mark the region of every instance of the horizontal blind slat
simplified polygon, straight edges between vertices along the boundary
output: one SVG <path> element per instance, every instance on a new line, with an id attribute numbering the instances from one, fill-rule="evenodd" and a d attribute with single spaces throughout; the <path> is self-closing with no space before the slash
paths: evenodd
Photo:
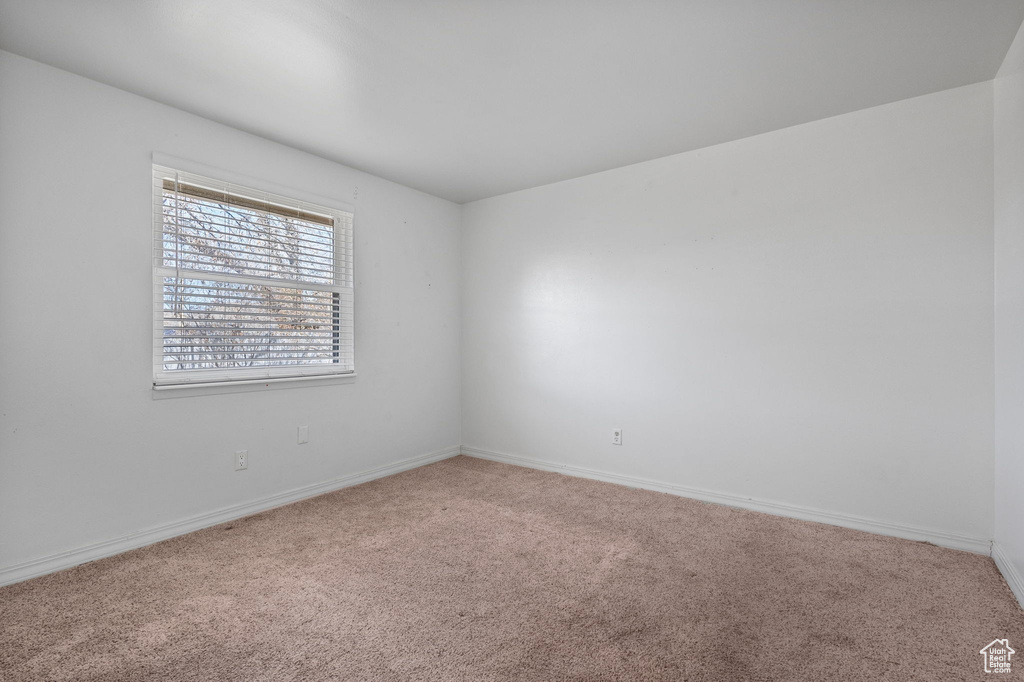
<path id="1" fill-rule="evenodd" d="M 330 244 L 335 238 L 335 232 L 330 228 L 326 229 L 297 219 L 264 216 L 248 211 L 239 211 L 228 205 L 190 202 L 166 193 L 157 208 L 163 214 L 165 224 L 180 226 L 194 225 L 209 226 L 234 230 L 255 228 L 259 231 L 273 235 L 286 232 L 315 244 Z"/>
<path id="2" fill-rule="evenodd" d="M 293 217 L 306 221 L 319 223 L 330 224 L 333 220 L 331 216 L 303 211 L 299 208 L 262 201 L 252 198 L 214 189 L 208 189 L 182 182 L 177 182 L 165 179 L 162 184 L 163 190 L 175 193 L 242 207 L 255 209 L 261 212 L 275 213 L 287 218 Z"/>
<path id="3" fill-rule="evenodd" d="M 164 216 L 165 234 L 170 235 L 180 234 L 186 231 L 233 238 L 242 238 L 246 237 L 237 226 L 237 222 L 232 223 L 210 219 L 204 220 L 191 218 L 186 221 L 173 214 L 169 215 L 165 212 Z M 269 230 L 264 233 L 269 241 L 275 241 L 278 237 L 282 238 L 287 237 L 304 248 L 329 253 L 334 251 L 333 244 L 326 239 L 318 240 L 299 235 L 283 235 Z M 236 231 L 229 231 L 213 228 L 231 228 L 236 226 Z"/>
<path id="4" fill-rule="evenodd" d="M 203 343 L 201 347 L 194 344 L 182 345 L 165 342 L 163 346 L 166 352 L 176 354 L 199 354 L 211 352 L 221 352 L 215 349 L 234 350 L 241 352 L 260 352 L 265 348 L 267 353 L 300 353 L 333 352 L 333 347 L 325 350 L 316 347 L 312 349 L 306 343 L 284 344 L 274 344 L 265 347 L 258 343 Z"/>
<path id="5" fill-rule="evenodd" d="M 292 291 L 299 292 L 311 291 L 334 292 L 340 293 L 344 297 L 346 292 L 351 292 L 351 285 L 331 285 L 314 282 L 297 281 L 281 278 L 273 278 L 262 276 L 233 274 L 181 268 L 175 274 L 175 269 L 157 265 L 157 275 L 161 275 L 166 279 L 173 279 L 179 276 L 182 282 L 212 282 L 224 285 L 235 285 L 235 287 L 224 286 L 225 289 L 233 289 L 239 286 L 254 286 L 267 287 L 280 291 Z M 181 284 L 180 286 L 193 286 Z"/>
<path id="6" fill-rule="evenodd" d="M 185 334 L 167 333 L 175 330 L 166 328 L 163 338 L 165 342 L 174 341 L 194 340 L 198 343 L 206 339 L 217 339 L 222 338 L 215 335 L 198 333 L 194 334 Z M 303 339 L 306 340 L 321 340 L 333 338 L 339 336 L 333 332 L 327 332 L 319 336 L 313 334 L 300 336 L 295 333 L 287 338 Z M 278 330 L 271 328 L 249 328 L 244 330 L 236 330 L 240 332 L 244 331 L 249 333 L 258 332 L 262 333 L 271 332 L 277 332 Z M 225 332 L 223 336 L 230 336 L 234 338 L 246 338 L 246 335 L 238 334 L 231 335 Z M 191 330 L 195 330 L 195 328 L 185 328 Z"/>

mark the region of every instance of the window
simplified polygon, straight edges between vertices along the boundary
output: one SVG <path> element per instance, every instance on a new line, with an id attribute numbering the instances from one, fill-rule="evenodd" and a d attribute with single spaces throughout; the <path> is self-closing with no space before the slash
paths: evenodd
<path id="1" fill-rule="evenodd" d="M 352 213 L 342 211 L 154 165 L 154 290 L 155 302 L 154 387 L 346 374 L 354 373 L 353 332 Z"/>

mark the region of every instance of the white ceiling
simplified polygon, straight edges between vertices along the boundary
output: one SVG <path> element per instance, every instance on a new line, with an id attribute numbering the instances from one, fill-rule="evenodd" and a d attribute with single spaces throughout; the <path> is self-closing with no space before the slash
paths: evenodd
<path id="1" fill-rule="evenodd" d="M 1024 16 L 1023 0 L 0 0 L 0 47 L 457 202 L 464 202 L 672 154 L 897 100 L 993 78 Z"/>

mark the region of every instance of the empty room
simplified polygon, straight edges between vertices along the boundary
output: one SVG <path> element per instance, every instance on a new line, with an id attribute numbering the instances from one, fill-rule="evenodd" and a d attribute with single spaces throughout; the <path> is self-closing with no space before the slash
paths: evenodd
<path id="1" fill-rule="evenodd" d="M 1024 0 L 0 0 L 0 681 L 613 681 L 1024 680 Z"/>

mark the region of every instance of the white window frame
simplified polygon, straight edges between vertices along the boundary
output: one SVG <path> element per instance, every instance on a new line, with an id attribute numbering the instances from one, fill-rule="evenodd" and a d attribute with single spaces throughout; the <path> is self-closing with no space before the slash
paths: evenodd
<path id="1" fill-rule="evenodd" d="M 157 390 L 195 387 L 228 386 L 337 377 L 355 377 L 354 334 L 353 212 L 347 207 L 343 208 L 335 202 L 314 201 L 298 198 L 300 193 L 275 187 L 276 192 L 266 191 L 267 184 L 246 178 L 234 183 L 224 178 L 226 174 L 201 168 L 203 174 L 184 169 L 187 163 L 154 154 L 153 173 L 153 293 L 154 299 L 153 388 Z M 192 370 L 166 370 L 164 366 L 164 284 L 166 278 L 191 279 L 262 285 L 271 284 L 286 288 L 330 292 L 337 295 L 339 320 L 337 344 L 339 351 L 333 364 L 298 364 L 253 368 L 227 368 Z M 242 197 L 266 204 L 328 216 L 334 220 L 334 284 L 323 284 L 272 276 L 261 277 L 183 268 L 165 266 L 163 250 L 164 224 L 164 183 L 166 179 Z"/>

